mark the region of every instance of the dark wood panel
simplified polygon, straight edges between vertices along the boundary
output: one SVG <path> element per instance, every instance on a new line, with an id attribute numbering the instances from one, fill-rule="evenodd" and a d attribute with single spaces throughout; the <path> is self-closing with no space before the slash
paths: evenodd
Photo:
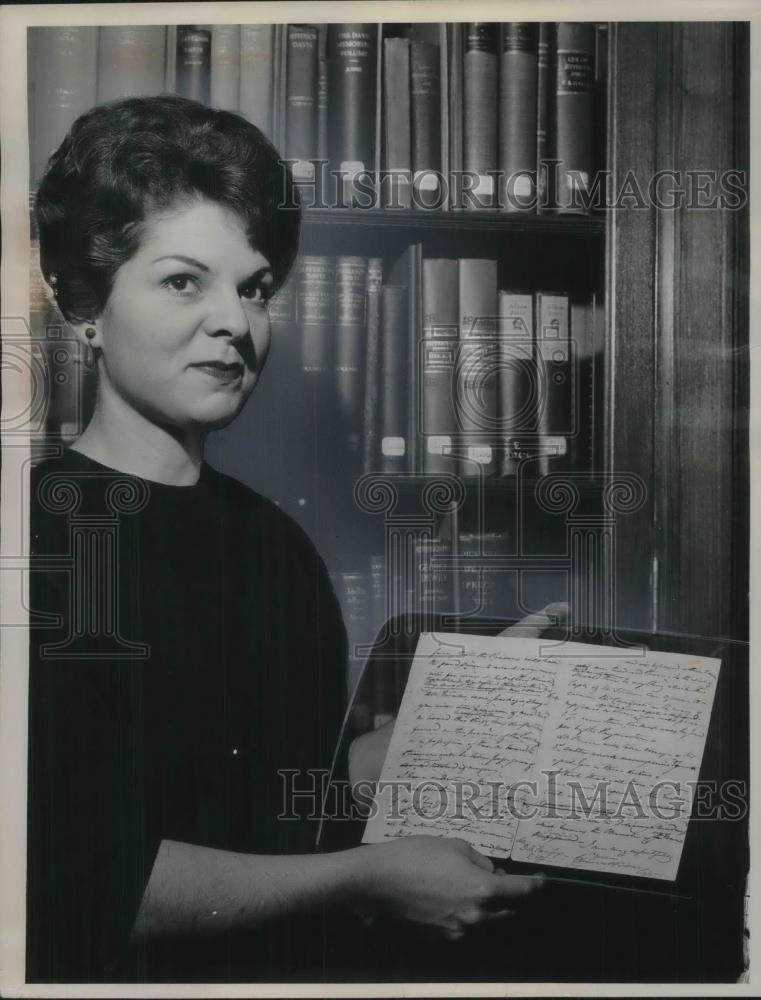
<path id="1" fill-rule="evenodd" d="M 738 250 L 736 244 L 740 213 L 717 207 L 699 208 L 688 203 L 673 212 L 659 212 L 657 257 L 659 298 L 657 345 L 655 494 L 656 498 L 656 542 L 659 559 L 658 627 L 700 635 L 729 636 L 733 628 L 733 558 L 738 541 L 734 528 L 736 493 L 736 373 L 740 332 L 736 316 Z M 659 166 L 671 166 L 686 175 L 691 171 L 721 172 L 737 168 L 734 106 L 742 97 L 736 75 L 735 28 L 731 23 L 684 23 L 660 26 L 661 52 L 670 54 L 671 71 L 663 81 L 659 102 Z"/>
<path id="2" fill-rule="evenodd" d="M 655 367 L 654 350 L 655 311 L 654 282 L 656 217 L 653 208 L 622 208 L 609 211 L 607 274 L 608 296 L 606 342 L 607 390 L 605 405 L 605 448 L 607 469 L 613 473 L 634 474 L 642 479 L 648 496 L 644 506 L 634 514 L 618 516 L 616 528 L 617 549 L 616 602 L 618 623 L 624 627 L 646 629 L 653 627 L 651 591 L 652 554 L 654 549 L 652 492 L 654 464 L 653 419 Z M 657 26 L 651 23 L 620 23 L 611 25 L 608 158 L 613 191 L 620 190 L 629 171 L 645 185 L 655 170 L 655 128 L 657 101 Z"/>

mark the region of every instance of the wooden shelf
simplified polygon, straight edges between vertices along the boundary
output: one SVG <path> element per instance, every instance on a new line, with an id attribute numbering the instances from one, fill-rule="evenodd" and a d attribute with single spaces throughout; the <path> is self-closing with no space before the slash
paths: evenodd
<path id="1" fill-rule="evenodd" d="M 506 213 L 488 210 L 428 211 L 417 209 L 330 209 L 310 208 L 303 211 L 304 228 L 329 227 L 333 230 L 345 227 L 368 229 L 390 229 L 472 232 L 495 231 L 507 233 L 558 234 L 570 236 L 601 237 L 605 232 L 605 217 L 598 215 L 538 215 L 526 213 Z"/>

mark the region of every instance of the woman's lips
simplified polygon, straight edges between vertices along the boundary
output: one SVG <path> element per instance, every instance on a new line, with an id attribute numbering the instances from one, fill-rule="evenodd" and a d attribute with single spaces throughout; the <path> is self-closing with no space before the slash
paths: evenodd
<path id="1" fill-rule="evenodd" d="M 206 362 L 191 366 L 225 384 L 233 383 L 241 379 L 244 371 L 243 365 L 239 363 L 226 364 L 219 362 Z"/>

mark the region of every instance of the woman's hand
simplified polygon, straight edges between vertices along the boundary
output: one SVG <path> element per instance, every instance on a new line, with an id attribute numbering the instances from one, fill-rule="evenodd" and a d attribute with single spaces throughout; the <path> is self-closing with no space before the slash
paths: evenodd
<path id="1" fill-rule="evenodd" d="M 491 861 L 462 840 L 424 836 L 414 836 L 358 849 L 359 874 L 356 879 L 356 907 L 365 918 L 383 915 L 426 926 L 450 940 L 459 940 L 468 928 L 477 924 L 514 915 L 515 906 L 542 887 L 542 877 L 511 876 L 494 867 Z"/>
<path id="2" fill-rule="evenodd" d="M 540 612 L 528 615 L 499 633 L 499 636 L 511 637 L 539 638 L 546 629 L 554 627 L 566 621 L 568 617 L 568 604 L 564 602 L 557 602 L 546 605 Z"/>

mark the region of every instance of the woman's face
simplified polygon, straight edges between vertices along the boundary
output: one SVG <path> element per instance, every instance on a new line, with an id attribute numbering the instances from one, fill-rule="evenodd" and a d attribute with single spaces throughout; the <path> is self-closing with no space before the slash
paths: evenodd
<path id="1" fill-rule="evenodd" d="M 216 203 L 198 199 L 148 218 L 138 252 L 118 270 L 99 324 L 100 392 L 112 392 L 153 423 L 179 429 L 211 429 L 225 425 L 236 416 L 252 391 L 267 356 L 271 334 L 266 303 L 275 285 L 268 260 L 250 245 L 239 216 Z"/>

